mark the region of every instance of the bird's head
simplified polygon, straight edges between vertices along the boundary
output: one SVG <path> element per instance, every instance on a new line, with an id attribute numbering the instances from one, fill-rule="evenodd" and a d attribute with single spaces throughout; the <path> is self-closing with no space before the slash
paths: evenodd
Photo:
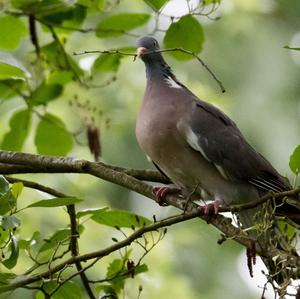
<path id="1" fill-rule="evenodd" d="M 156 39 L 155 39 L 152 37 L 147 36 L 140 38 L 137 42 L 137 57 L 142 59 L 144 61 L 149 61 L 161 56 L 162 55 L 158 52 L 154 52 L 156 51 L 159 51 L 160 49 L 159 45 Z"/>

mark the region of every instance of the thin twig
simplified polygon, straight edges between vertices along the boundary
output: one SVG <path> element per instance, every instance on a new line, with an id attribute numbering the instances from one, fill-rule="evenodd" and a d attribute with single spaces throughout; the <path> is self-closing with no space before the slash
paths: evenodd
<path id="1" fill-rule="evenodd" d="M 79 262 L 86 261 L 97 258 L 98 259 L 102 258 L 119 249 L 129 245 L 144 234 L 151 231 L 154 231 L 160 228 L 168 226 L 185 221 L 189 219 L 200 217 L 196 210 L 193 212 L 179 215 L 162 220 L 143 227 L 137 230 L 125 239 L 114 244 L 104 249 L 100 250 L 77 256 L 72 257 L 59 264 L 54 266 L 46 271 L 26 278 L 10 284 L 11 285 L 0 286 L 0 293 L 12 290 L 17 288 L 22 287 L 49 277 L 65 268 L 66 266 L 71 265 L 79 261 Z M 246 236 L 242 238 L 244 238 L 246 242 L 248 242 Z"/>
<path id="2" fill-rule="evenodd" d="M 198 60 L 205 69 L 209 72 L 212 77 L 218 84 L 220 88 L 223 93 L 226 91 L 224 87 L 222 82 L 218 79 L 211 69 L 208 66 L 198 55 L 191 51 L 183 49 L 184 48 L 169 48 L 167 49 L 163 49 L 155 51 L 150 51 L 146 54 L 156 53 L 171 52 L 181 52 L 189 55 L 192 56 Z M 73 55 L 78 55 L 95 54 L 99 53 L 106 54 L 110 54 L 115 55 L 115 54 L 134 57 L 134 61 L 136 59 L 137 55 L 136 53 L 130 53 L 117 50 L 102 50 L 104 51 L 98 50 L 91 50 L 93 51 L 73 52 Z"/>
<path id="3" fill-rule="evenodd" d="M 79 75 L 72 65 L 70 61 L 67 53 L 66 52 L 64 47 L 59 38 L 59 37 L 53 27 L 49 25 L 47 25 L 47 26 L 51 33 L 54 40 L 57 44 L 59 47 L 61 54 L 63 57 L 65 61 L 66 65 L 72 72 L 76 78 L 79 83 L 83 85 L 86 85 L 82 81 Z"/>
<path id="4" fill-rule="evenodd" d="M 72 257 L 59 264 L 55 266 L 49 270 L 13 283 L 12 284 L 0 287 L 0 292 L 10 291 L 16 288 L 26 286 L 30 284 L 38 281 L 44 278 L 47 278 L 55 273 L 59 272 L 67 266 L 73 264 L 78 261 L 86 261 L 97 258 L 98 259 L 102 258 L 119 249 L 129 245 L 144 234 L 151 231 L 154 231 L 160 228 L 168 226 L 185 221 L 191 219 L 199 217 L 198 211 L 194 211 L 192 212 L 175 216 L 159 221 L 143 227 L 137 230 L 133 233 L 126 239 L 116 243 L 104 249 L 81 255 L 80 256 Z M 252 241 L 249 237 L 244 234 L 240 234 L 240 240 L 244 239 L 243 243 L 250 245 Z M 295 256 L 293 262 L 295 266 L 300 266 L 300 258 Z M 258 247 L 257 254 L 274 254 L 274 252 L 260 252 Z"/>
<path id="5" fill-rule="evenodd" d="M 117 54 L 126 56 L 130 56 L 137 57 L 137 54 L 135 53 L 131 53 L 125 52 L 118 50 L 89 50 L 91 51 L 74 52 L 73 53 L 74 56 L 76 56 L 90 54 Z"/>
<path id="6" fill-rule="evenodd" d="M 35 50 L 37 57 L 38 59 L 40 55 L 40 48 L 39 43 L 36 26 L 36 20 L 34 15 L 33 14 L 29 14 L 28 19 L 29 17 L 29 29 L 31 41 L 35 49 Z"/>

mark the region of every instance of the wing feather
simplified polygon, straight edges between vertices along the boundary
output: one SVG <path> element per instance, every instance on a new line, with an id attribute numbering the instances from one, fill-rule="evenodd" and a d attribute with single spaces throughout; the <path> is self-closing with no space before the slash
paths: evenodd
<path id="1" fill-rule="evenodd" d="M 196 100 L 188 114 L 189 118 L 183 120 L 184 125 L 180 125 L 180 131 L 184 133 L 187 143 L 195 150 L 200 152 L 205 159 L 215 165 L 221 175 L 225 178 L 234 181 L 242 180 L 247 181 L 261 190 L 268 191 L 278 192 L 291 189 L 291 185 L 275 170 L 271 164 L 248 143 L 234 122 L 219 109 L 208 103 Z"/>

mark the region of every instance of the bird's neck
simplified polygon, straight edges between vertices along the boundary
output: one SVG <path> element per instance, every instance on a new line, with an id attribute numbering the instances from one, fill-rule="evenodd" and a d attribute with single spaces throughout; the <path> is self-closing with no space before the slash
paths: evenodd
<path id="1" fill-rule="evenodd" d="M 146 70 L 146 75 L 147 79 L 152 81 L 155 80 L 160 80 L 164 78 L 170 78 L 168 77 L 175 78 L 174 74 L 173 74 L 171 69 L 169 65 L 165 62 L 163 58 L 161 56 L 161 58 L 154 61 L 149 61 L 145 62 Z"/>

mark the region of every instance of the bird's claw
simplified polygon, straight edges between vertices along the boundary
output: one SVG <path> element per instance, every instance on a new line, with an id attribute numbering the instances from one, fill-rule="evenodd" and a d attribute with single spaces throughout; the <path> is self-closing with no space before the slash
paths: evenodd
<path id="1" fill-rule="evenodd" d="M 175 188 L 172 188 L 164 186 L 155 186 L 157 187 L 153 187 L 153 192 L 156 198 L 155 201 L 161 206 L 166 206 L 169 204 L 165 202 L 165 197 L 169 194 L 175 194 L 180 193 L 180 190 Z"/>
<path id="2" fill-rule="evenodd" d="M 216 200 L 212 202 L 204 205 L 205 206 L 199 206 L 199 213 L 204 216 L 208 216 L 217 215 L 219 212 L 219 208 L 220 204 L 219 201 Z"/>

